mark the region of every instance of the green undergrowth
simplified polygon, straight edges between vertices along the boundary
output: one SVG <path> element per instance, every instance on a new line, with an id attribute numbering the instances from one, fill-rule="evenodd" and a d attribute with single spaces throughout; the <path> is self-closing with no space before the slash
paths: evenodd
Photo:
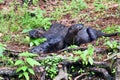
<path id="1" fill-rule="evenodd" d="M 118 25 L 111 25 L 113 26 L 108 26 L 102 31 L 108 33 L 120 32 L 120 26 Z"/>
<path id="2" fill-rule="evenodd" d="M 25 37 L 28 33 L 25 35 L 25 32 L 28 32 L 29 30 L 42 27 L 43 28 L 46 30 L 50 27 L 52 18 L 46 17 L 44 17 L 45 11 L 44 11 L 37 7 L 34 9 L 29 9 L 29 6 L 24 5 L 20 5 L 15 2 L 12 2 L 14 3 L 8 5 L 11 7 L 0 10 L 0 33 L 1 33 L 6 36 L 2 36 L 2 40 L 5 42 L 10 41 L 16 42 L 16 41 L 20 43 L 24 43 L 25 38 L 26 39 Z M 20 32 L 22 32 L 23 30 L 24 34 Z M 14 39 L 18 38 L 17 39 L 17 40 Z"/>
<path id="3" fill-rule="evenodd" d="M 78 50 L 74 50 L 70 53 L 66 53 L 68 54 L 63 56 L 61 55 L 57 55 L 53 54 L 50 56 L 48 56 L 40 60 L 36 60 L 36 59 L 38 56 L 37 54 L 29 53 L 30 52 L 25 52 L 19 53 L 18 57 L 14 58 L 17 60 L 14 60 L 13 58 L 3 54 L 3 52 L 6 50 L 4 45 L 2 44 L 0 44 L 0 54 L 2 54 L 0 57 L 2 63 L 0 63 L 0 66 L 5 67 L 5 66 L 12 67 L 17 67 L 17 70 L 16 71 L 19 76 L 18 77 L 18 78 L 23 79 L 30 80 L 30 79 L 31 76 L 35 76 L 36 72 L 35 73 L 34 69 L 36 66 L 40 66 L 43 67 L 44 65 L 44 69 L 45 69 L 47 73 L 46 72 L 46 76 L 52 78 L 50 79 L 54 79 L 54 78 L 58 73 L 58 65 L 62 63 L 67 61 L 67 62 L 69 61 L 76 62 L 80 61 L 82 63 L 81 66 L 86 66 L 93 65 L 94 59 L 94 47 L 92 45 L 88 45 L 88 49 L 84 50 L 85 51 Z M 114 50 L 119 46 L 120 46 L 120 44 L 118 44 L 118 43 L 114 41 L 114 42 L 107 41 L 105 44 L 106 45 L 110 48 Z M 85 71 L 84 69 L 80 68 L 79 68 L 78 72 L 80 73 L 84 73 Z M 76 71 L 76 67 L 71 66 L 70 70 L 72 70 L 72 72 Z M 76 47 L 78 46 L 72 45 L 68 48 L 78 48 Z M 71 54 L 74 56 L 69 56 L 69 54 Z"/>
<path id="4" fill-rule="evenodd" d="M 83 0 L 71 0 L 70 2 L 65 0 L 64 0 L 62 5 L 55 8 L 55 10 L 49 15 L 51 16 L 57 20 L 61 19 L 63 16 L 69 14 L 74 17 L 77 17 L 79 11 L 80 12 L 82 10 L 87 8 L 87 3 Z"/>
<path id="5" fill-rule="evenodd" d="M 12 67 L 17 67 L 17 70 L 16 71 L 19 76 L 17 76 L 21 79 L 31 80 L 30 79 L 31 74 L 33 77 L 35 74 L 34 67 L 37 66 L 44 66 L 45 69 L 47 73 L 46 72 L 46 76 L 50 77 L 52 79 L 57 75 L 58 71 L 58 66 L 60 63 L 65 61 L 65 59 L 62 55 L 58 55 L 52 54 L 54 55 L 48 56 L 46 57 L 41 60 L 37 60 L 35 59 L 39 56 L 36 54 L 35 54 L 27 52 L 21 52 L 23 53 L 19 53 L 18 57 L 14 58 L 17 60 L 15 60 L 7 55 L 1 55 L 0 58 L 3 63 L 0 63 L 0 66 L 5 67 L 5 66 Z M 90 47 L 87 50 L 83 51 L 77 50 L 79 51 L 73 51 L 73 54 L 76 56 L 68 58 L 68 60 L 76 62 L 80 60 L 82 61 L 83 65 L 88 65 L 89 62 L 92 66 L 93 62 L 93 56 L 92 58 L 94 50 L 95 49 L 91 46 L 88 46 Z M 2 53 L 6 50 L 3 45 L 3 44 L 0 45 L 1 49 L 1 54 L 4 54 Z M 73 45 L 72 47 L 74 47 Z"/>

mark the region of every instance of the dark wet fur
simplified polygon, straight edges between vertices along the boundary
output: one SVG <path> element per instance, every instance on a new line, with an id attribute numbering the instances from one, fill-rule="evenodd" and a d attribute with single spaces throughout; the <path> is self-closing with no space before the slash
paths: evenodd
<path id="1" fill-rule="evenodd" d="M 95 40 L 98 38 L 103 36 L 108 37 L 115 36 L 119 34 L 120 34 L 120 33 L 115 32 L 117 33 L 106 34 L 99 30 L 96 30 L 90 27 L 84 27 L 84 25 L 82 24 L 77 24 L 73 25 L 69 28 L 61 24 L 57 23 L 53 24 L 52 24 L 49 30 L 45 32 L 43 29 L 39 29 L 38 31 L 38 29 L 32 30 L 29 32 L 30 37 L 33 38 L 38 38 L 43 37 L 47 39 L 48 40 L 43 43 L 31 49 L 30 52 L 34 53 L 38 53 L 38 54 L 42 53 L 46 53 L 55 52 L 64 48 L 70 45 L 74 45 L 73 44 L 80 46 L 78 45 L 94 41 Z"/>

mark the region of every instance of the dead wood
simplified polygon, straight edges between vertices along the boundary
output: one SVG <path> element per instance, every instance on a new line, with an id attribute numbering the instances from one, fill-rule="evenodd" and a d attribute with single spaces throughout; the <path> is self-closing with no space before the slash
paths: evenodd
<path id="1" fill-rule="evenodd" d="M 62 80 L 63 79 L 68 80 L 68 75 L 66 71 L 64 71 L 62 65 L 58 65 L 58 71 L 59 69 L 58 74 L 53 80 Z"/>
<path id="2" fill-rule="evenodd" d="M 120 80 L 120 58 L 118 58 L 115 60 L 114 67 L 113 65 L 114 69 L 116 69 L 115 76 L 115 80 Z"/>
<path id="3" fill-rule="evenodd" d="M 83 76 L 85 76 L 89 74 L 90 73 L 83 73 L 78 76 L 74 78 L 76 79 L 73 80 L 81 80 Z"/>
<path id="4" fill-rule="evenodd" d="M 1 67 L 0 70 L 0 75 L 13 76 L 17 75 L 16 72 L 16 68 L 5 67 Z"/>

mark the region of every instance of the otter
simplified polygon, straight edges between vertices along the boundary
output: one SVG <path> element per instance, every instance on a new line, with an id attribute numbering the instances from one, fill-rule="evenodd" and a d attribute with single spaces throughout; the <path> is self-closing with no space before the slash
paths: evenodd
<path id="1" fill-rule="evenodd" d="M 46 41 L 41 44 L 37 46 L 32 48 L 30 51 L 30 52 L 35 53 L 41 54 L 42 53 L 48 53 L 55 52 L 69 46 L 74 44 L 75 45 L 81 46 L 80 45 L 82 44 L 91 42 L 95 40 L 100 37 L 105 36 L 105 37 L 118 36 L 116 35 L 120 34 L 120 32 L 113 33 L 109 34 L 104 33 L 100 30 L 93 29 L 92 27 L 87 27 L 82 24 L 75 24 L 70 27 L 68 27 L 58 23 L 55 23 L 54 25 L 53 23 L 48 31 L 46 31 L 42 29 L 38 29 L 32 30 L 29 32 L 29 36 L 32 38 L 40 38 L 42 37 L 47 39 Z"/>

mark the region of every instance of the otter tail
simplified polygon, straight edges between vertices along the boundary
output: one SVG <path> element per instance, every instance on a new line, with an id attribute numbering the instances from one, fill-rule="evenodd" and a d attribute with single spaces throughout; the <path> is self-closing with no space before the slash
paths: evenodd
<path id="1" fill-rule="evenodd" d="M 103 36 L 107 37 L 116 36 L 120 35 L 120 32 L 116 32 L 116 33 L 105 34 L 104 32 Z"/>

